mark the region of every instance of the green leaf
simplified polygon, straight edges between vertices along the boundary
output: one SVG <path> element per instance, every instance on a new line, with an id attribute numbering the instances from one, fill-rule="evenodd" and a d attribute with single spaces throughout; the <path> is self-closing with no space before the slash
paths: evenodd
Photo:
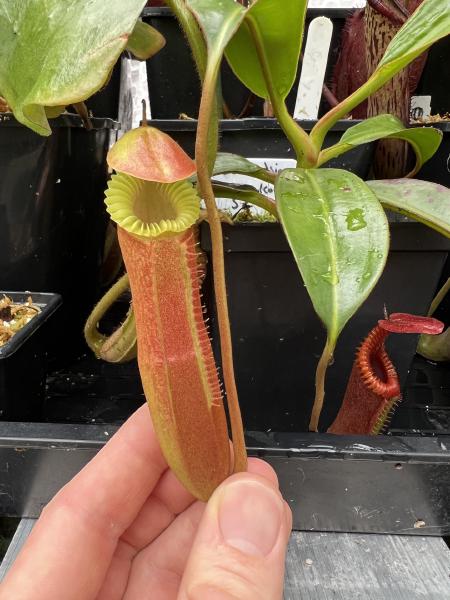
<path id="1" fill-rule="evenodd" d="M 447 237 L 450 237 L 450 189 L 436 183 L 412 179 L 394 179 L 392 180 L 379 180 L 365 182 L 369 187 L 384 207 L 412 218 L 436 230 Z"/>
<path id="2" fill-rule="evenodd" d="M 417 353 L 423 356 L 427 359 L 437 362 L 450 362 L 450 328 L 448 328 L 442 333 L 435 336 L 422 334 L 419 338 L 417 349 Z"/>
<path id="3" fill-rule="evenodd" d="M 205 38 L 207 49 L 207 59 L 206 66 L 202 81 L 202 97 L 199 114 L 196 143 L 196 159 L 201 163 L 206 162 L 210 174 L 212 170 L 217 152 L 218 138 L 218 121 L 219 111 L 218 74 L 225 47 L 244 17 L 245 13 L 243 6 L 231 0 L 186 0 L 186 4 L 196 19 Z M 207 156 L 201 156 L 206 149 Z M 202 169 L 198 169 L 199 176 Z"/>
<path id="4" fill-rule="evenodd" d="M 438 335 L 428 335 L 424 334 L 420 335 L 417 348 L 417 352 L 426 358 L 430 360 L 438 362 L 445 361 L 450 361 L 450 326 L 444 332 Z M 433 315 L 436 310 L 449 292 L 450 288 L 450 278 L 448 278 L 433 300 L 428 316 Z"/>
<path id="5" fill-rule="evenodd" d="M 413 175 L 420 170 L 421 166 L 434 155 L 442 140 L 442 132 L 431 127 L 411 128 L 406 128 L 400 119 L 391 115 L 384 114 L 367 119 L 346 130 L 337 144 L 325 149 L 320 153 L 318 165 L 319 166 L 359 145 L 375 141 L 384 138 L 392 138 L 401 139 L 410 143 L 416 155 L 416 164 L 410 175 Z"/>
<path id="6" fill-rule="evenodd" d="M 308 0 L 256 0 L 248 10 L 245 20 L 229 44 L 226 50 L 226 57 L 237 77 L 252 91 L 259 96 L 268 99 L 270 95 L 260 63 L 254 41 L 253 36 L 257 36 L 266 58 L 270 77 L 275 92 L 283 101 L 291 90 L 296 75 L 302 43 L 304 24 Z"/>
<path id="7" fill-rule="evenodd" d="M 228 173 L 238 173 L 248 175 L 254 177 L 273 183 L 275 182 L 275 174 L 267 170 L 239 155 L 229 153 L 219 152 L 217 155 L 213 171 L 213 175 L 216 175 Z"/>
<path id="8" fill-rule="evenodd" d="M 206 40 L 208 49 L 208 68 L 217 71 L 223 55 L 224 49 L 244 18 L 246 12 L 243 6 L 231 0 L 186 0 L 189 7 L 196 18 L 202 30 Z"/>
<path id="9" fill-rule="evenodd" d="M 243 52 L 232 63 L 234 68 L 238 64 L 247 64 L 247 50 L 254 55 L 248 64 L 252 77 L 256 72 L 259 83 L 264 80 L 264 97 L 270 97 L 277 118 L 293 147 L 297 156 L 305 166 L 315 165 L 318 153 L 314 150 L 307 134 L 291 117 L 284 103 L 284 99 L 292 86 L 295 77 L 300 49 L 306 5 L 306 0 L 284 0 L 280 9 L 281 4 L 276 0 L 255 0 L 247 10 L 233 0 L 185 0 L 198 21 L 207 41 L 208 51 L 208 64 L 204 82 L 200 110 L 209 122 L 211 88 L 215 86 L 221 59 L 226 48 L 245 19 L 244 34 L 245 42 L 241 48 Z M 204 135 L 200 121 L 205 120 L 199 116 L 199 126 L 197 130 L 197 142 L 201 147 Z M 285 19 L 286 14 L 290 15 L 294 20 Z M 297 28 L 292 28 L 292 23 L 297 23 Z M 271 21 L 275 16 L 277 21 Z"/>
<path id="10" fill-rule="evenodd" d="M 49 107 L 45 107 L 45 112 L 48 119 L 56 118 L 62 114 L 65 110 L 65 106 L 53 106 Z"/>
<path id="11" fill-rule="evenodd" d="M 327 327 L 329 339 L 333 345 L 346 323 L 363 303 L 380 277 L 386 261 L 389 245 L 389 231 L 386 216 L 376 197 L 363 181 L 353 174 L 339 169 L 286 169 L 278 177 L 275 187 L 276 199 L 280 220 L 316 312 Z"/>
<path id="12" fill-rule="evenodd" d="M 2 49 L 2 58 L 0 62 L 0 89 L 18 120 L 41 135 L 49 135 L 51 131 L 46 115 L 45 107 L 64 106 L 84 101 L 103 86 L 118 57 L 125 47 L 145 2 L 144 0 L 111 0 L 107 3 L 103 0 L 66 0 L 48 0 L 41 2 L 34 0 L 1 0 L 0 5 L 0 45 Z"/>
<path id="13" fill-rule="evenodd" d="M 393 74 L 398 72 L 438 40 L 450 34 L 450 4 L 441 0 L 426 0 L 418 7 L 392 40 L 372 77 L 385 77 L 387 72 L 390 79 L 389 72 Z"/>
<path id="14" fill-rule="evenodd" d="M 205 75 L 207 59 L 206 43 L 199 27 L 197 20 L 189 9 L 185 0 L 166 0 L 165 4 L 170 8 L 175 15 L 182 30 L 186 37 L 190 47 L 201 81 L 203 81 Z"/>
<path id="15" fill-rule="evenodd" d="M 424 0 L 393 38 L 378 66 L 367 82 L 323 117 L 312 130 L 311 137 L 316 148 L 321 148 L 326 134 L 333 125 L 369 96 L 379 89 L 396 74 L 405 67 L 437 41 L 450 34 L 450 3 L 442 0 Z"/>
<path id="16" fill-rule="evenodd" d="M 263 209 L 271 214 L 276 218 L 278 218 L 277 208 L 275 202 L 270 198 L 262 194 L 251 186 L 242 186 L 236 187 L 217 183 L 213 183 L 213 188 L 216 198 L 226 198 L 234 200 L 239 200 L 243 202 L 248 203 Z"/>
<path id="17" fill-rule="evenodd" d="M 126 48 L 129 51 L 137 58 L 141 60 L 146 60 L 150 58 L 163 48 L 166 42 L 165 38 L 153 27 L 139 20 L 138 20 L 127 43 Z"/>
<path id="18" fill-rule="evenodd" d="M 166 3 L 174 13 L 183 32 L 186 37 L 193 56 L 194 60 L 200 79 L 203 85 L 206 72 L 207 58 L 207 53 L 206 42 L 203 35 L 196 18 L 187 5 L 185 0 L 166 0 Z M 219 137 L 218 124 L 222 114 L 222 98 L 220 85 L 216 85 L 216 101 L 214 105 L 208 130 L 208 167 L 211 168 L 214 162 L 217 151 Z"/>

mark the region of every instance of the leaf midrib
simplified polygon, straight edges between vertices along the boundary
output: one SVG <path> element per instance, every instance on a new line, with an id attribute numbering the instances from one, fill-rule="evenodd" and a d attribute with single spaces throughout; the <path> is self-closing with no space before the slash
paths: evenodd
<path id="1" fill-rule="evenodd" d="M 326 225 L 329 234 L 327 244 L 329 249 L 329 253 L 331 257 L 332 279 L 331 281 L 337 281 L 334 284 L 330 282 L 331 288 L 332 288 L 331 293 L 332 304 L 331 321 L 328 327 L 328 335 L 330 340 L 334 340 L 338 334 L 338 317 L 337 313 L 338 299 L 338 286 L 336 264 L 337 260 L 337 256 L 334 243 L 336 238 L 334 227 L 334 225 L 330 217 L 330 213 L 326 199 L 326 195 L 323 191 L 316 177 L 311 176 L 306 169 L 305 175 L 308 179 L 311 186 L 317 194 L 323 210 Z"/>

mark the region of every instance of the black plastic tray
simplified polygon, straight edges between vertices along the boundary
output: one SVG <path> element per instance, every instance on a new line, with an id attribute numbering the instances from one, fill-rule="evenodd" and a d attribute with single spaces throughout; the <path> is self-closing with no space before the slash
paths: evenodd
<path id="1" fill-rule="evenodd" d="M 385 437 L 332 436 L 321 434 L 247 433 L 248 453 L 264 458 L 276 469 L 282 492 L 293 511 L 293 528 L 303 530 L 383 533 L 439 536 L 450 534 L 450 436 L 430 437 L 411 436 L 403 437 Z M 37 517 L 45 505 L 58 490 L 85 465 L 114 433 L 118 427 L 109 424 L 89 425 L 34 423 L 0 423 L 0 451 L 2 466 L 8 465 L 1 475 L 0 514 L 8 516 Z"/>
<path id="2" fill-rule="evenodd" d="M 61 304 L 61 298 L 58 294 L 42 293 L 0 291 L 0 298 L 5 294 L 17 303 L 24 303 L 31 295 L 32 301 L 42 310 L 29 323 L 0 348 L 0 417 L 4 420 L 17 420 L 42 419 L 42 410 L 45 392 L 46 376 L 48 371 L 47 360 L 47 355 L 52 338 L 51 324 L 49 320 Z"/>

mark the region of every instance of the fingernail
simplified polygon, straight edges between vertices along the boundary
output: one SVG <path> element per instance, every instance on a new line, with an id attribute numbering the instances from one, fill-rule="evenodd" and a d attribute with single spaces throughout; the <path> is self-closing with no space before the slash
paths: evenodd
<path id="1" fill-rule="evenodd" d="M 277 541 L 282 521 L 283 502 L 275 491 L 264 485 L 257 482 L 250 482 L 242 481 L 233 483 L 223 489 L 219 502 L 219 512 L 218 517 L 220 529 L 225 542 L 229 545 L 249 555 L 258 556 L 265 556 L 269 554 Z"/>

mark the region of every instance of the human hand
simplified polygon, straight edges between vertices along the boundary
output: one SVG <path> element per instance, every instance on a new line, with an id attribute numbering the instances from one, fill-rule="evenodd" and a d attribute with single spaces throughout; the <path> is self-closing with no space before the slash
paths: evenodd
<path id="1" fill-rule="evenodd" d="M 207 504 L 194 500 L 168 468 L 156 439 L 147 406 L 142 406 L 125 424 L 83 470 L 68 483 L 46 507 L 0 588 L 0 600 L 205 600 L 279 600 L 282 596 L 285 553 L 291 527 L 291 512 L 279 493 L 276 474 L 269 465 L 258 459 L 249 459 L 249 472 L 233 475 L 217 489 Z"/>

